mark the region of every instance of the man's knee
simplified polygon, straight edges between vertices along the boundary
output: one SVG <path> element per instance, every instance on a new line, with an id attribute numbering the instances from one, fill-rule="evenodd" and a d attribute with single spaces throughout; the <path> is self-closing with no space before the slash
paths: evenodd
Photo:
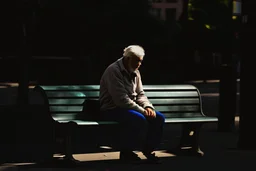
<path id="1" fill-rule="evenodd" d="M 128 110 L 127 112 L 129 113 L 130 119 L 131 119 L 133 124 L 144 125 L 147 123 L 147 120 L 145 116 L 141 113 L 137 111 L 133 110 Z"/>
<path id="2" fill-rule="evenodd" d="M 129 113 L 126 113 L 126 117 L 128 114 L 128 118 L 127 116 L 126 121 L 124 121 L 121 128 L 125 132 L 124 136 L 127 137 L 132 138 L 135 142 L 139 142 L 144 139 L 145 139 L 148 129 L 148 122 L 144 115 L 138 112 L 133 110 L 128 110 L 130 111 L 124 111 Z"/>
<path id="3" fill-rule="evenodd" d="M 165 120 L 165 118 L 164 114 L 160 113 L 162 112 L 156 111 L 156 116 L 157 122 L 164 124 Z"/>

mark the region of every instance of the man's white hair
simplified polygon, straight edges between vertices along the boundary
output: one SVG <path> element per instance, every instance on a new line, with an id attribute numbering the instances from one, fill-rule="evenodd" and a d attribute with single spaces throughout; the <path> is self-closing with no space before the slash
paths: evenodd
<path id="1" fill-rule="evenodd" d="M 145 52 L 143 48 L 141 46 L 137 45 L 131 45 L 127 47 L 124 49 L 124 51 L 123 56 L 126 57 L 132 57 L 136 56 L 139 57 L 143 57 L 145 56 Z"/>

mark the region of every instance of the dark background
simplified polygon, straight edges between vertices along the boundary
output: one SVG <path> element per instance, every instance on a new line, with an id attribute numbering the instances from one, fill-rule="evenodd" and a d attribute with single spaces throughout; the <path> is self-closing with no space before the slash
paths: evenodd
<path id="1" fill-rule="evenodd" d="M 20 1 L 11 0 L 0 2 L 1 9 L 0 16 L 1 22 L 0 35 L 1 39 L 0 60 L 0 82 L 19 82 L 19 73 L 23 70 L 21 66 L 23 62 L 27 64 L 29 81 L 44 84 L 98 84 L 101 75 L 107 66 L 122 56 L 124 47 L 133 44 L 140 44 L 145 48 L 146 54 L 141 70 L 143 78 L 145 84 L 167 84 L 199 79 L 220 79 L 221 64 L 233 62 L 235 66 L 240 59 L 234 51 L 233 58 L 225 52 L 226 48 L 233 51 L 235 40 L 233 27 L 236 23 L 229 20 L 230 12 L 230 7 L 219 3 L 221 1 L 213 0 L 208 2 L 200 1 L 190 1 L 193 5 L 206 11 L 207 16 L 197 11 L 187 9 L 188 0 L 184 1 L 183 13 L 179 20 L 170 19 L 162 21 L 150 14 L 151 4 L 146 0 L 112 0 L 108 1 L 58 0 L 26 0 Z M 206 29 L 205 24 L 212 25 L 211 29 Z M 196 60 L 195 54 L 200 55 L 200 61 Z M 191 16 L 194 20 L 188 20 Z"/>

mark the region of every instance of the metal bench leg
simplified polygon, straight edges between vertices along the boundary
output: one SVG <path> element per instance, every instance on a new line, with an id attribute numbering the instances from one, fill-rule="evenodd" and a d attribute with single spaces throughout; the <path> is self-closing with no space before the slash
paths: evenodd
<path id="1" fill-rule="evenodd" d="M 71 135 L 68 133 L 65 138 L 64 143 L 64 148 L 65 152 L 64 150 L 65 158 L 66 159 L 71 159 L 72 161 L 73 157 L 72 148 Z"/>
<path id="2" fill-rule="evenodd" d="M 65 154 L 64 160 L 68 160 L 70 162 L 78 163 L 79 161 L 74 158 L 73 155 L 73 151 L 72 146 L 73 148 L 72 141 L 72 134 L 77 125 L 75 123 L 71 122 L 70 121 L 66 127 L 66 134 L 64 138 L 64 156 Z"/>
<path id="3" fill-rule="evenodd" d="M 70 123 L 61 124 L 59 125 L 60 127 L 58 131 L 60 132 L 60 137 L 55 140 L 59 141 L 57 142 L 62 148 L 60 149 L 62 154 L 65 156 L 57 160 L 59 161 L 65 161 L 65 163 L 74 164 L 79 163 L 79 161 L 74 158 L 73 155 L 73 150 L 72 137 L 75 127 L 76 129 L 76 124 L 72 122 L 68 122 Z"/>
<path id="4" fill-rule="evenodd" d="M 189 153 L 201 156 L 205 155 L 204 154 L 200 149 L 199 142 L 199 137 L 200 129 L 202 125 L 203 124 L 197 123 L 186 123 L 188 124 L 183 124 L 182 134 L 179 147 L 182 150 L 188 150 L 189 152 Z"/>

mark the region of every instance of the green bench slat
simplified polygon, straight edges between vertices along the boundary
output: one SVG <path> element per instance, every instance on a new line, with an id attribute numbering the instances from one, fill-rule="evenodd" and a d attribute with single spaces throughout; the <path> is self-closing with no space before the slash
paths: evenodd
<path id="1" fill-rule="evenodd" d="M 217 120 L 217 118 L 213 117 L 196 117 L 192 118 L 168 118 L 164 121 L 167 123 L 179 123 L 196 122 L 216 122 Z M 58 122 L 63 123 L 65 123 L 70 121 L 74 121 L 75 122 L 79 125 L 94 125 L 111 124 L 117 124 L 117 122 L 111 121 L 97 121 L 99 122 L 94 121 L 90 121 L 76 120 L 61 120 Z"/>
<path id="2" fill-rule="evenodd" d="M 50 111 L 55 112 L 55 111 L 62 112 L 79 112 L 83 110 L 83 106 L 50 106 Z"/>
<path id="3" fill-rule="evenodd" d="M 95 90 L 99 90 L 99 85 L 61 85 L 63 86 L 59 85 L 61 86 L 40 86 L 45 90 L 78 90 L 88 90 L 90 91 Z M 189 90 L 189 89 L 193 90 L 197 90 L 197 88 L 195 86 L 191 85 L 145 85 L 143 86 L 144 90 L 160 90 L 158 89 L 165 90 Z"/>
<path id="4" fill-rule="evenodd" d="M 188 91 L 180 92 L 172 91 L 174 92 L 170 91 L 166 91 L 150 92 L 152 91 L 146 92 L 145 90 L 145 94 L 146 94 L 148 98 L 157 97 L 155 98 L 159 97 L 163 98 L 170 97 L 197 97 L 198 95 L 197 91 Z"/>
<path id="5" fill-rule="evenodd" d="M 71 99 L 66 98 L 68 99 L 49 99 L 49 104 L 52 105 L 57 105 L 62 104 L 63 106 L 63 104 L 67 105 L 82 104 L 83 104 L 84 100 L 84 98 L 74 99 L 75 98 Z"/>
<path id="6" fill-rule="evenodd" d="M 182 111 L 186 112 L 185 111 L 187 112 L 194 111 L 199 111 L 200 109 L 199 105 L 179 105 L 175 106 L 171 105 L 173 106 L 155 106 L 155 108 L 157 111 L 164 112 L 168 112 L 166 111 L 171 112 Z"/>
<path id="7" fill-rule="evenodd" d="M 143 88 L 145 91 L 152 90 L 176 90 L 174 91 L 181 90 L 196 90 L 198 89 L 194 86 L 192 85 L 144 85 Z"/>
<path id="8" fill-rule="evenodd" d="M 100 121 L 98 122 L 94 121 L 90 121 L 76 120 L 65 120 L 67 121 L 63 120 L 58 122 L 62 123 L 66 123 L 71 121 L 75 122 L 79 125 L 92 125 L 90 126 L 97 125 L 107 125 L 118 124 L 117 122 L 111 121 Z"/>
<path id="9" fill-rule="evenodd" d="M 59 85 L 61 86 L 41 86 L 44 90 L 48 91 L 49 90 L 59 90 L 57 91 L 64 90 L 82 90 L 86 91 L 87 90 L 91 91 L 95 90 L 99 90 L 100 86 L 99 88 L 99 85 L 61 85 L 63 86 Z"/>
<path id="10" fill-rule="evenodd" d="M 76 112 L 72 113 L 72 112 L 68 113 L 56 113 L 58 114 L 52 113 L 52 115 L 53 119 L 58 121 L 65 120 L 73 120 L 77 118 L 75 117 L 79 114 Z"/>
<path id="11" fill-rule="evenodd" d="M 155 106 L 155 109 L 161 112 L 167 112 L 167 111 L 171 112 L 182 111 L 186 112 L 193 111 L 198 111 L 200 110 L 200 106 L 198 105 L 173 105 L 169 106 Z M 83 110 L 83 106 L 81 105 L 79 106 L 50 106 L 50 111 L 54 112 L 58 111 L 59 112 L 69 112 L 67 111 L 77 112 L 75 111 L 79 112 Z"/>
<path id="12" fill-rule="evenodd" d="M 80 97 L 82 98 L 83 96 L 83 98 L 89 95 L 86 95 L 82 92 L 78 92 L 74 91 L 74 92 L 69 91 L 65 92 L 66 91 L 62 92 L 55 92 L 49 91 L 47 92 L 46 93 L 48 97 L 49 98 L 54 97 L 59 98 L 66 97 L 64 98 L 72 97 L 70 98 L 74 97 L 78 97 L 76 98 Z"/>
<path id="13" fill-rule="evenodd" d="M 77 91 L 60 91 L 56 92 L 52 91 L 48 91 L 47 94 L 48 97 L 59 97 L 57 98 L 66 97 L 98 97 L 99 95 L 99 91 L 90 92 L 86 91 L 79 92 Z M 177 92 L 173 91 L 173 92 L 164 91 L 161 91 L 157 92 L 145 92 L 145 93 L 148 97 L 149 98 L 156 97 L 154 98 L 160 97 L 164 98 L 165 97 L 197 97 L 198 95 L 197 91 L 191 91 Z"/>
<path id="14" fill-rule="evenodd" d="M 165 117 L 168 118 L 176 118 L 181 117 L 179 118 L 190 117 L 202 117 L 202 114 L 198 112 L 171 112 L 173 113 L 167 112 L 168 113 L 163 112 L 161 113 L 164 113 Z M 52 117 L 56 119 L 57 120 L 61 120 L 74 119 L 80 114 L 76 112 L 66 112 L 60 111 L 58 112 L 52 112 Z"/>
<path id="15" fill-rule="evenodd" d="M 46 92 L 48 97 L 53 98 L 67 98 L 71 97 L 69 98 L 80 97 L 99 97 L 99 92 L 97 91 L 93 92 L 85 91 L 56 91 L 58 92 L 54 91 L 48 91 Z"/>
<path id="16" fill-rule="evenodd" d="M 158 105 L 175 104 L 198 104 L 199 102 L 199 98 L 185 98 L 177 99 L 179 98 L 176 98 L 172 99 L 150 99 L 150 100 L 154 105 Z M 84 100 L 84 98 L 80 98 L 76 99 L 75 98 L 65 99 L 58 99 L 60 98 L 55 99 L 51 98 L 53 99 L 49 99 L 49 104 L 54 105 L 68 105 L 83 104 Z"/>
<path id="17" fill-rule="evenodd" d="M 208 117 L 202 117 L 202 114 L 198 113 L 165 113 L 166 119 L 175 119 L 176 122 L 177 120 L 177 118 L 185 118 L 185 119 L 193 117 L 197 118 L 201 118 L 212 119 Z M 54 120 L 63 121 L 71 120 L 75 120 L 77 115 L 79 114 L 75 113 L 59 113 L 57 114 L 52 114 L 52 118 L 53 116 Z"/>
<path id="18" fill-rule="evenodd" d="M 198 111 L 196 112 L 162 112 L 165 116 L 167 118 L 178 118 L 193 117 L 202 117 L 202 114 Z"/>
<path id="19" fill-rule="evenodd" d="M 215 117 L 209 117 L 203 116 L 205 117 L 201 117 L 185 118 L 166 118 L 165 122 L 168 123 L 180 123 L 195 122 L 216 122 L 219 120 Z"/>
<path id="20" fill-rule="evenodd" d="M 199 104 L 199 98 L 195 97 L 197 98 L 179 98 L 181 99 L 177 98 L 171 99 L 172 98 L 168 99 L 151 99 L 149 98 L 151 103 L 155 105 L 159 105 L 172 104 Z"/>

